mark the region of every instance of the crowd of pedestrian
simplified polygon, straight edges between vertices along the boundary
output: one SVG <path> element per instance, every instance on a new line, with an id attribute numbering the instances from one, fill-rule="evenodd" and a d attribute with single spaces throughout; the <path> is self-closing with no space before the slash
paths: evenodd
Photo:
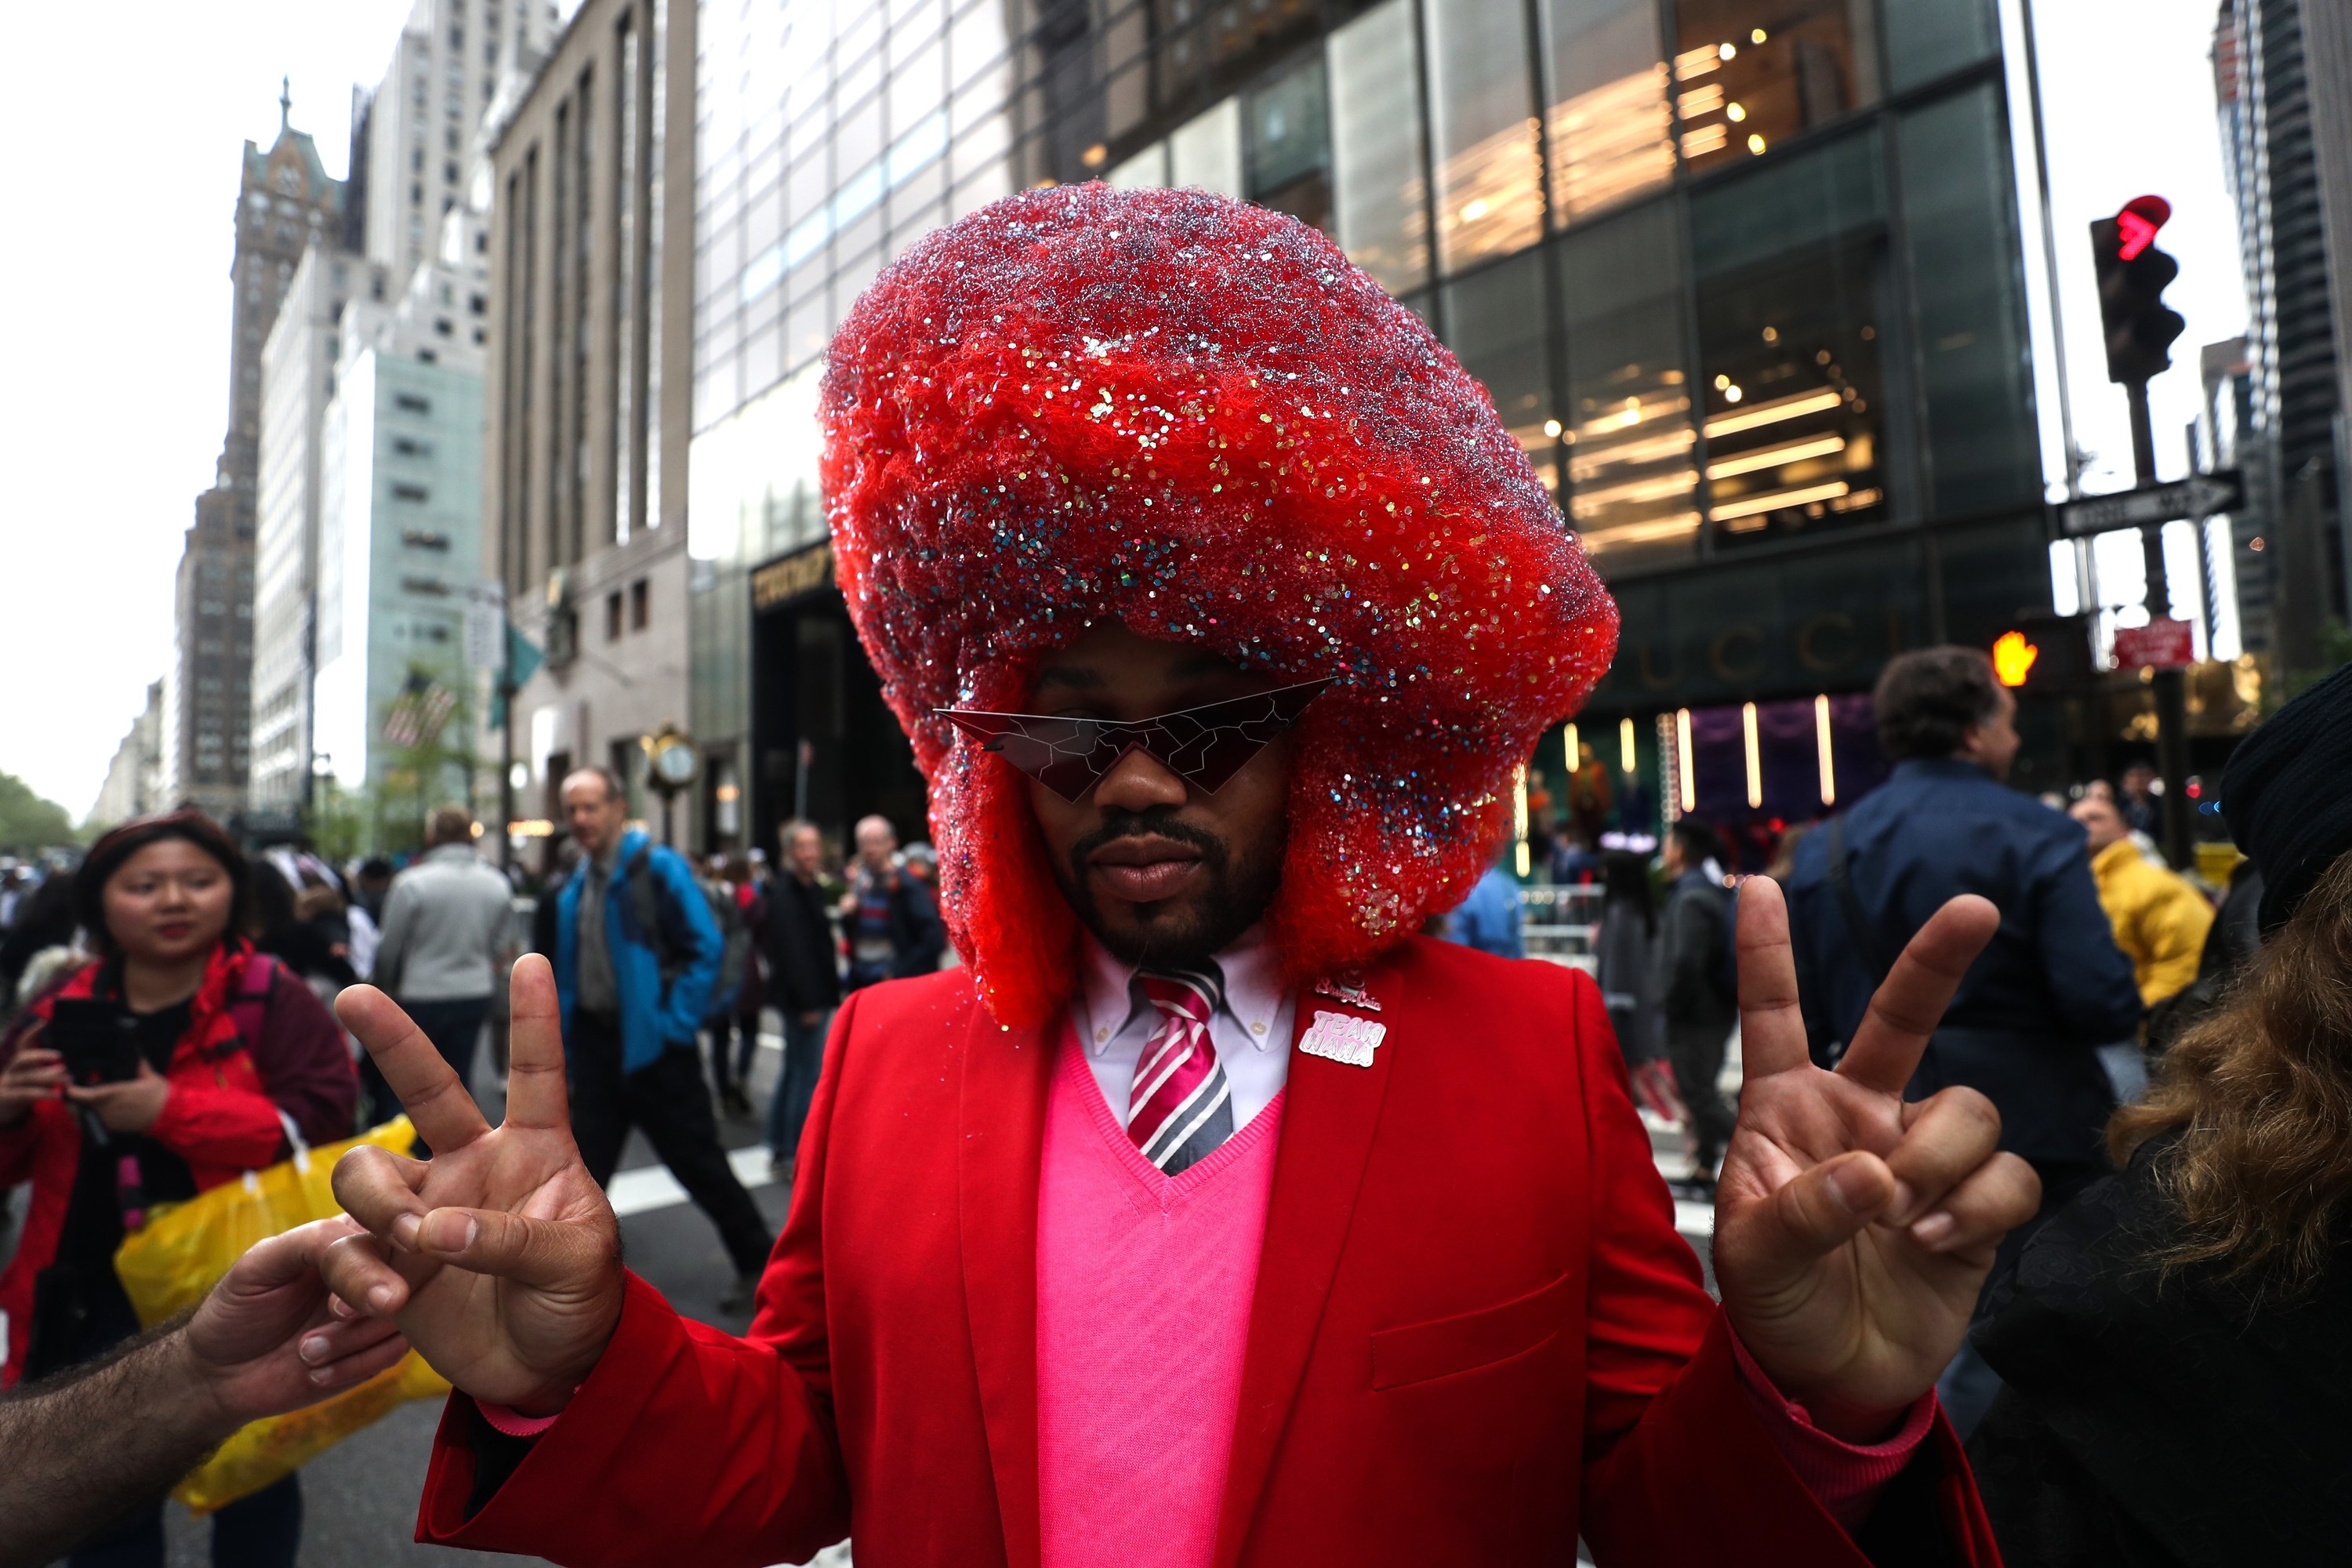
<path id="1" fill-rule="evenodd" d="M 2232 1473 L 2263 1499 L 2282 1540 L 2317 1539 L 2328 1521 L 2306 1500 L 2347 1447 L 2326 1418 L 2338 1354 L 2315 1316 L 2350 1286 L 2336 1259 L 2352 1176 L 2352 822 L 2326 787 L 2352 760 L 2352 671 L 2321 684 L 2240 747 L 2223 792 L 2243 860 L 2218 889 L 2163 864 L 2143 770 L 2040 801 L 2004 783 L 2019 748 L 2012 699 L 1975 651 L 1938 647 L 1894 660 L 1874 695 L 1886 781 L 1824 820 L 1789 830 L 1765 872 L 1787 897 L 1799 1004 L 1814 1061 L 1834 1068 L 1911 935 L 1957 895 L 1990 899 L 2002 918 L 1929 1039 L 1909 1091 L 1974 1090 L 2040 1180 L 2041 1207 L 2003 1241 L 1971 1335 L 1938 1384 L 2014 1562 L 2217 1561 L 2214 1515 L 2182 1502 L 2210 1436 L 2186 1429 L 2203 1417 L 2244 1439 Z M 608 1184 L 634 1127 L 718 1227 L 738 1275 L 721 1308 L 747 1310 L 773 1238 L 726 1156 L 719 1118 L 761 1116 L 772 1177 L 790 1182 L 835 1012 L 850 991 L 939 968 L 946 949 L 928 845 L 899 846 L 887 818 L 864 818 L 843 862 L 811 823 L 785 824 L 772 865 L 757 850 L 695 864 L 629 824 L 623 786 L 593 767 L 563 782 L 566 839 L 550 860 L 530 939 L 518 932 L 513 883 L 478 854 L 472 815 L 454 805 L 431 814 L 421 856 L 339 868 L 294 844 L 248 853 L 194 810 L 133 823 L 100 839 L 77 868 L 13 869 L 0 893 L 0 1185 L 28 1193 L 0 1287 L 0 1385 L 83 1363 L 138 1331 L 111 1258 L 145 1210 L 399 1112 L 398 1100 L 328 1009 L 338 991 L 366 979 L 389 994 L 469 1089 L 516 952 L 535 945 L 555 964 L 575 1136 L 591 1175 Z M 1707 1197 L 1738 1115 L 1721 1083 L 1738 1023 L 1736 844 L 1706 821 L 1685 816 L 1655 840 L 1555 823 L 1538 862 L 1554 882 L 1591 886 L 1590 960 L 1638 1103 L 1690 1140 L 1689 1197 Z M 300 1541 L 300 1486 L 290 1477 L 215 1516 L 217 1560 L 290 1563 Z M 1524 957 L 1520 881 L 1509 846 L 1439 930 L 1468 946 Z M 124 1082 L 71 1083 L 56 1034 L 91 1005 L 123 1021 L 140 1061 Z M 75 1562 L 160 1563 L 160 1514 L 143 1510 Z M 782 1049 L 763 1112 L 751 1100 L 766 1017 L 773 1012 Z M 2132 1373 L 2160 1365 L 2179 1398 L 2141 1400 Z M 2259 1433 L 2234 1418 L 2248 1388 L 2264 1391 Z M 2280 1374 L 2286 1365 L 2321 1373 L 2308 1389 Z"/>

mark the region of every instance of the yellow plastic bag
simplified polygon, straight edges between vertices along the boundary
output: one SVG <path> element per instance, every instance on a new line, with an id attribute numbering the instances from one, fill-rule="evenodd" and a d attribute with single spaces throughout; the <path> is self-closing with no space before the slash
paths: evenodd
<path id="1" fill-rule="evenodd" d="M 341 1212 L 331 1193 L 331 1171 L 341 1152 L 369 1143 L 405 1154 L 415 1139 L 413 1126 L 404 1115 L 348 1141 L 311 1150 L 298 1145 L 292 1159 L 214 1188 L 187 1202 L 156 1210 L 142 1227 L 126 1237 L 115 1256 L 118 1276 L 142 1324 L 152 1327 L 198 1303 L 243 1253 L 261 1239 Z M 315 1405 L 247 1425 L 179 1484 L 173 1494 L 198 1514 L 207 1513 L 273 1482 L 407 1400 L 445 1394 L 450 1387 L 413 1352 L 394 1366 Z"/>

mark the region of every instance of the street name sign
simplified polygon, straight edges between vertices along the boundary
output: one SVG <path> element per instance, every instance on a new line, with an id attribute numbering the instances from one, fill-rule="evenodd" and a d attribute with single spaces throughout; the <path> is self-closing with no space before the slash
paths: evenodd
<path id="1" fill-rule="evenodd" d="M 2193 644 L 2190 622 L 2181 619 L 2156 619 L 2140 627 L 2118 627 L 2114 634 L 2115 660 L 2118 668 L 2165 668 L 2188 667 L 2193 663 Z"/>
<path id="2" fill-rule="evenodd" d="M 2078 537 L 2179 520 L 2196 520 L 2240 510 L 2245 501 L 2241 470 L 2226 469 L 2193 476 L 2179 481 L 2144 486 L 2131 490 L 2067 501 L 2057 506 L 2060 531 L 2066 537 Z"/>

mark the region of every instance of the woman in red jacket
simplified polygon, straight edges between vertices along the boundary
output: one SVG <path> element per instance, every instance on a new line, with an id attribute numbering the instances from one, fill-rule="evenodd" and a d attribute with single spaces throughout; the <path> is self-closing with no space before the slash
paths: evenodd
<path id="1" fill-rule="evenodd" d="M 247 860 L 219 827 L 198 811 L 184 811 L 124 825 L 94 845 L 77 882 L 78 915 L 99 957 L 27 1008 L 0 1047 L 0 1188 L 30 1180 L 34 1195 L 20 1247 L 0 1280 L 0 1387 L 88 1361 L 140 1329 L 112 1266 L 115 1250 L 149 1205 L 182 1199 L 289 1155 L 290 1129 L 315 1143 L 350 1135 L 357 1079 L 338 1026 L 301 979 L 254 952 L 236 928 L 248 907 Z M 60 999 L 111 1002 L 132 1021 L 142 1058 L 135 1079 L 88 1088 L 72 1085 L 44 1033 Z M 215 1563 L 292 1565 L 300 1532 L 300 1492 L 293 1476 L 215 1514 Z M 163 1551 L 160 1505 L 72 1557 L 73 1565 L 162 1564 Z"/>

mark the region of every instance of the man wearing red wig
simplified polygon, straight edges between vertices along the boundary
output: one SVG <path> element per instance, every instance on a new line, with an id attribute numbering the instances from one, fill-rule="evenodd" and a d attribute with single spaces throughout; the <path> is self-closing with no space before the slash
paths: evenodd
<path id="1" fill-rule="evenodd" d="M 861 1565 L 1565 1564 L 1582 1536 L 1601 1563 L 1996 1562 L 1963 1460 L 1932 1399 L 2002 1232 L 2033 1208 L 2033 1179 L 1970 1090 L 1901 1101 L 1925 1037 L 1997 917 L 1982 900 L 1956 900 L 1911 942 L 1836 1074 L 1809 1065 L 1777 889 L 1753 883 L 1738 922 L 1747 1091 L 1718 1190 L 1716 1305 L 1675 1225 L 1594 985 L 1568 969 L 1499 960 L 1411 934 L 1475 880 L 1507 823 L 1511 771 L 1606 667 L 1615 612 L 1485 395 L 1412 315 L 1294 220 L 1202 194 L 1086 186 L 1015 196 L 925 240 L 883 275 L 835 340 L 824 399 L 826 489 L 847 604 L 930 785 L 945 911 L 963 967 L 859 992 L 835 1021 L 782 1235 L 746 1339 L 686 1321 L 621 1266 L 615 1222 L 572 1147 L 545 967 L 519 965 L 509 1119 L 485 1127 L 421 1035 L 363 987 L 341 1006 L 437 1152 L 427 1164 L 361 1150 L 337 1169 L 338 1194 L 372 1233 L 334 1248 L 325 1272 L 352 1310 L 386 1314 L 457 1387 L 436 1441 L 419 1536 L 578 1563 L 793 1562 L 851 1532 Z"/>

